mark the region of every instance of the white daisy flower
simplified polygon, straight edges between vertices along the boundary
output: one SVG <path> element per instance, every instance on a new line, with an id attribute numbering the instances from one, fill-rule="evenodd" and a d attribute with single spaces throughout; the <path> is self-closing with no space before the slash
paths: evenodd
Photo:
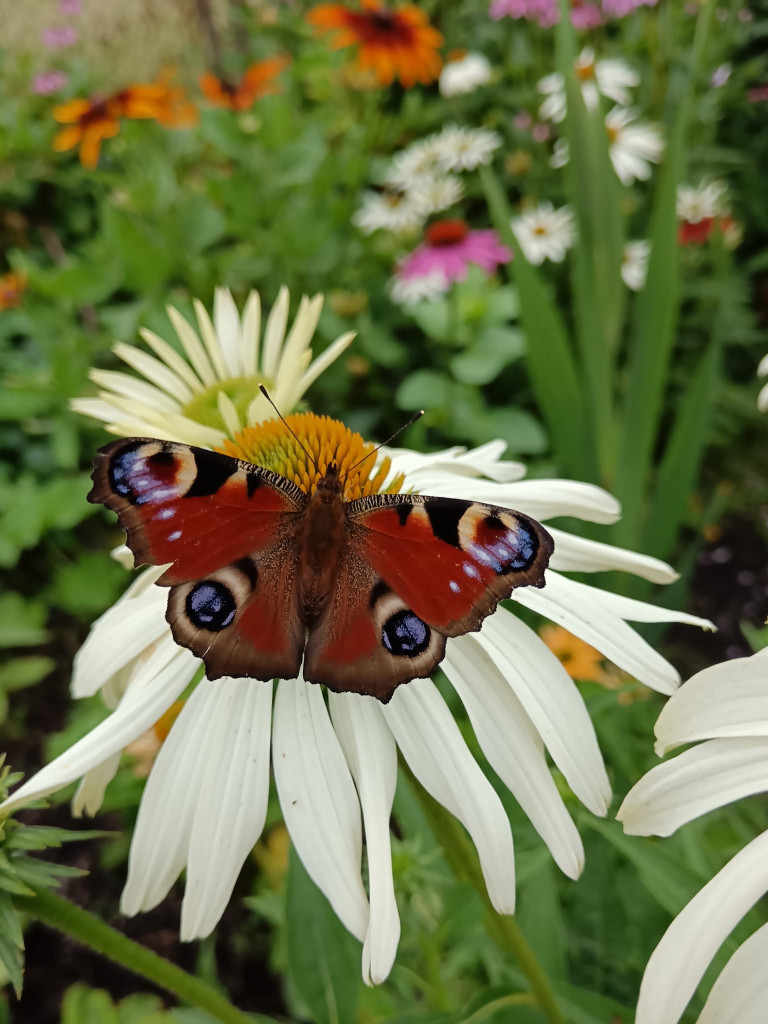
<path id="1" fill-rule="evenodd" d="M 439 168 L 446 172 L 457 172 L 473 170 L 482 165 L 491 163 L 494 151 L 501 145 L 502 140 L 499 134 L 486 128 L 468 128 L 456 125 L 448 125 L 435 138 L 436 162 Z"/>
<path id="2" fill-rule="evenodd" d="M 464 824 L 476 846 L 491 902 L 501 914 L 515 911 L 513 834 L 501 800 L 472 755 L 443 697 L 429 678 L 401 685 L 386 706 L 367 696 L 329 693 L 327 707 L 322 688 L 299 679 L 271 683 L 226 678 L 211 682 L 201 679 L 184 705 L 156 759 L 141 799 L 121 908 L 128 915 L 157 906 L 181 872 L 187 870 L 180 933 L 186 941 L 209 934 L 224 911 L 243 862 L 261 834 L 266 816 L 271 764 L 286 825 L 303 864 L 347 928 L 363 942 L 362 969 L 366 982 L 381 982 L 391 970 L 399 938 L 388 826 L 396 782 L 398 749 L 423 787 Z M 442 667 L 461 700 L 484 755 L 527 814 L 563 873 L 575 879 L 583 867 L 583 845 L 546 760 L 549 754 L 579 800 L 596 815 L 605 815 L 612 793 L 586 706 L 564 667 L 533 630 L 509 610 L 500 609 L 485 621 L 482 631 L 450 640 Z M 76 660 L 72 689 L 76 697 L 106 690 L 120 701 L 104 721 L 19 788 L 1 807 L 8 811 L 82 778 L 74 811 L 94 813 L 124 749 L 175 703 L 201 668 L 201 662 L 173 642 L 163 612 L 168 592 L 153 585 L 162 569 L 146 570 L 118 604 L 98 619 Z M 518 588 L 515 602 L 566 627 L 644 683 L 667 694 L 680 682 L 676 670 L 628 625 L 628 621 L 679 621 L 708 626 L 704 620 L 619 596 L 568 578 L 563 572 L 629 571 L 656 582 L 671 583 L 677 575 L 662 561 L 551 529 L 556 546 L 544 589 Z M 544 521 L 564 515 L 610 524 L 619 517 L 618 502 L 597 486 L 570 481 L 523 479 L 525 467 L 501 460 L 504 443 L 495 441 L 469 452 L 458 448 L 430 454 L 399 450 L 379 455 L 411 490 L 509 505 Z M 367 849 L 367 890 L 361 872 L 363 830 Z"/>
<path id="3" fill-rule="evenodd" d="M 423 177 L 433 177 L 442 170 L 438 162 L 438 156 L 440 149 L 439 141 L 440 134 L 433 134 L 425 139 L 414 142 L 405 149 L 397 153 L 393 157 L 384 179 L 384 183 L 394 190 L 405 191 L 411 188 L 416 181 Z"/>
<path id="4" fill-rule="evenodd" d="M 692 224 L 699 223 L 704 220 L 727 215 L 729 211 L 726 201 L 727 189 L 726 183 L 720 180 L 702 180 L 698 186 L 683 184 L 678 185 L 676 200 L 676 212 L 679 219 Z"/>
<path id="5" fill-rule="evenodd" d="M 418 231 L 423 225 L 430 211 L 424 202 L 416 193 L 388 190 L 382 193 L 371 191 L 365 193 L 362 204 L 352 217 L 353 223 L 365 234 L 371 234 L 378 230 L 387 230 L 404 234 Z"/>
<path id="6" fill-rule="evenodd" d="M 624 282 L 629 289 L 638 292 L 642 290 L 646 281 L 651 245 L 646 239 L 627 242 L 623 247 L 622 254 L 621 275 Z"/>
<path id="7" fill-rule="evenodd" d="M 446 97 L 470 93 L 491 81 L 491 64 L 483 54 L 470 52 L 454 60 L 449 59 L 442 69 L 439 79 L 439 92 Z"/>
<path id="8" fill-rule="evenodd" d="M 605 124 L 610 144 L 610 156 L 615 171 L 623 185 L 628 185 L 637 180 L 647 180 L 651 177 L 652 164 L 660 162 L 664 149 L 664 142 L 660 129 L 655 125 L 636 122 L 636 115 L 629 109 L 616 107 L 605 117 Z"/>
<path id="9" fill-rule="evenodd" d="M 585 104 L 592 110 L 598 106 L 600 95 L 606 96 L 617 104 L 626 106 L 632 101 L 630 90 L 640 83 L 639 75 L 622 59 L 595 60 L 594 49 L 586 46 L 574 63 L 577 81 L 581 84 Z M 540 118 L 558 123 L 565 119 L 566 111 L 565 79 L 561 73 L 553 73 L 542 78 L 537 85 L 538 91 L 547 97 L 539 109 Z"/>
<path id="10" fill-rule="evenodd" d="M 750 657 L 728 661 L 698 672 L 667 702 L 656 724 L 657 751 L 660 755 L 683 744 L 697 743 L 674 758 L 652 769 L 628 794 L 617 814 L 627 833 L 637 835 L 668 835 L 685 823 L 744 796 L 768 791 L 768 648 Z M 768 831 L 743 848 L 677 915 L 649 960 L 641 986 L 635 1024 L 677 1024 L 719 947 L 750 908 L 768 891 Z M 768 974 L 764 969 L 768 950 L 768 926 L 763 926 L 733 954 L 712 988 L 698 1023 L 763 1021 L 768 1000 Z"/>
<path id="11" fill-rule="evenodd" d="M 573 213 L 567 205 L 556 210 L 550 201 L 543 201 L 535 208 L 511 219 L 511 227 L 524 254 L 529 263 L 539 265 L 545 261 L 563 262 L 566 252 L 574 245 L 576 234 Z"/>
<path id="12" fill-rule="evenodd" d="M 442 297 L 450 289 L 450 283 L 446 275 L 441 270 L 435 270 L 428 274 L 406 278 L 396 274 L 390 279 L 388 288 L 391 300 L 400 305 L 413 305 L 423 302 L 432 302 Z"/>
<path id="13" fill-rule="evenodd" d="M 406 193 L 416 204 L 422 205 L 428 215 L 448 209 L 460 201 L 464 193 L 463 181 L 455 175 L 446 174 L 437 176 L 423 176 L 415 180 Z"/>
<path id="14" fill-rule="evenodd" d="M 261 304 L 258 292 L 250 292 L 241 317 L 228 288 L 215 289 L 213 322 L 200 300 L 193 301 L 200 334 L 172 305 L 166 310 L 183 349 L 184 355 L 148 328 L 138 332 L 154 353 L 118 341 L 112 351 L 142 377 L 118 371 L 93 369 L 89 376 L 100 388 L 98 397 L 74 399 L 72 409 L 104 422 L 109 432 L 121 436 L 148 436 L 214 448 L 245 426 L 275 415 L 257 387 L 265 383 L 277 406 L 286 412 L 293 409 L 316 378 L 350 345 L 355 332 L 343 334 L 312 362 L 311 342 L 323 305 L 323 296 L 303 297 L 288 334 L 289 291 L 283 286 L 270 312 L 261 339 Z"/>
<path id="15" fill-rule="evenodd" d="M 768 383 L 762 387 L 758 397 L 757 404 L 760 411 L 764 412 L 768 411 Z M 757 375 L 761 377 L 768 375 L 768 355 L 765 355 L 758 366 Z"/>

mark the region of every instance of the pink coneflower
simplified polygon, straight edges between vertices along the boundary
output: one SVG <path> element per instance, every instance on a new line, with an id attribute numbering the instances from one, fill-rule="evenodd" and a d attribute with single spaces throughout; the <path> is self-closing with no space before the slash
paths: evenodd
<path id="1" fill-rule="evenodd" d="M 58 8 L 60 13 L 64 15 L 73 16 L 79 15 L 81 12 L 81 0 L 59 0 Z"/>
<path id="2" fill-rule="evenodd" d="M 435 222 L 426 229 L 424 242 L 400 262 L 392 283 L 391 292 L 394 301 L 410 301 L 419 285 L 425 279 L 443 284 L 441 290 L 446 291 L 451 283 L 465 279 L 470 263 L 479 266 L 489 274 L 494 272 L 498 266 L 511 260 L 512 254 L 508 248 L 502 245 L 496 232 L 492 229 L 480 230 L 471 230 L 463 220 L 443 220 Z"/>
<path id="3" fill-rule="evenodd" d="M 768 102 L 768 84 L 762 84 L 747 91 L 746 97 L 748 102 L 753 103 L 764 102 Z"/>
<path id="4" fill-rule="evenodd" d="M 76 29 L 71 26 L 45 28 L 40 36 L 45 47 L 52 50 L 65 48 L 73 45 L 77 41 L 78 35 Z"/>
<path id="5" fill-rule="evenodd" d="M 40 95 L 49 95 L 60 91 L 66 84 L 68 80 L 68 75 L 59 69 L 39 74 L 33 79 L 32 89 L 33 93 Z"/>
<path id="6" fill-rule="evenodd" d="M 616 18 L 621 18 L 628 15 L 641 6 L 656 6 L 659 0 L 602 0 L 602 11 L 607 17 Z"/>
<path id="7" fill-rule="evenodd" d="M 571 0 L 571 20 L 574 27 L 580 30 L 587 30 L 601 26 L 607 19 L 624 17 L 642 6 L 655 6 L 659 0 L 589 0 Z M 506 16 L 516 19 L 524 19 L 535 22 L 542 28 L 552 27 L 559 19 L 558 0 L 492 0 L 489 15 L 496 20 Z"/>
<path id="8" fill-rule="evenodd" d="M 571 21 L 574 27 L 578 30 L 587 30 L 601 26 L 604 22 L 603 13 L 597 3 L 583 2 L 583 0 L 571 0 Z"/>

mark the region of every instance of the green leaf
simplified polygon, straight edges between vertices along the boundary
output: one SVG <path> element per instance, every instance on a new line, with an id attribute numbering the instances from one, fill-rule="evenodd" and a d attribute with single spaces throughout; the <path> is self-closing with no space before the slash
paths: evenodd
<path id="1" fill-rule="evenodd" d="M 35 684 L 52 671 L 55 666 L 55 662 L 53 658 L 42 656 L 29 656 L 13 659 L 0 668 L 0 687 L 6 691 L 20 689 Z"/>
<path id="2" fill-rule="evenodd" d="M 416 371 L 408 376 L 400 385 L 396 394 L 396 402 L 399 408 L 407 410 L 429 409 L 439 407 L 444 408 L 450 406 L 451 384 L 450 379 L 438 372 L 424 369 Z"/>
<path id="3" fill-rule="evenodd" d="M 431 339 L 441 342 L 446 342 L 453 339 L 455 332 L 456 322 L 455 312 L 449 299 L 438 299 L 434 301 L 418 303 L 408 311 L 424 333 Z"/>
<path id="4" fill-rule="evenodd" d="M 46 614 L 44 604 L 26 600 L 18 593 L 7 593 L 0 596 L 0 649 L 10 647 L 35 646 L 46 642 L 47 634 L 43 626 Z"/>
<path id="5" fill-rule="evenodd" d="M 483 385 L 492 382 L 505 367 L 523 354 L 525 347 L 523 333 L 515 328 L 487 327 L 478 337 L 475 343 L 463 352 L 453 357 L 450 362 L 451 371 L 458 380 L 465 384 Z"/>
<path id="6" fill-rule="evenodd" d="M 287 880 L 286 903 L 288 969 L 291 980 L 310 1010 L 310 1017 L 315 1024 L 344 1024 L 354 1021 L 360 984 L 360 944 L 353 939 L 336 916 L 328 902 L 308 876 L 296 853 L 292 849 Z"/>
<path id="7" fill-rule="evenodd" d="M 14 988 L 17 998 L 21 995 L 23 983 L 23 949 L 4 934 L 0 932 L 0 963 L 5 969 Z"/>
<path id="8" fill-rule="evenodd" d="M 121 1024 L 117 1009 L 106 991 L 98 989 L 91 989 L 82 984 L 75 984 L 68 989 L 62 1001 L 61 1014 L 61 1024 Z"/>

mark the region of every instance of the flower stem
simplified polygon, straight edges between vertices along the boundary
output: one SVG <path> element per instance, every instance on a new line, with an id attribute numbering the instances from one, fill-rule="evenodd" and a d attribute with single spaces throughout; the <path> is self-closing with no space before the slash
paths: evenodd
<path id="1" fill-rule="evenodd" d="M 425 791 L 401 757 L 399 766 L 408 779 L 430 827 L 443 849 L 447 861 L 457 879 L 467 882 L 474 888 L 484 906 L 489 934 L 500 948 L 513 955 L 530 985 L 531 991 L 540 1009 L 550 1024 L 566 1024 L 550 982 L 513 916 L 498 914 L 490 901 L 477 857 L 470 841 L 457 820 Z"/>
<path id="2" fill-rule="evenodd" d="M 246 1014 L 235 1007 L 224 996 L 209 985 L 130 939 L 92 914 L 63 897 L 45 889 L 39 889 L 33 897 L 16 897 L 14 902 L 18 909 L 46 924 L 68 935 L 106 957 L 164 989 L 189 1005 L 196 1006 L 206 1011 L 223 1024 L 272 1024 L 270 1018 Z"/>

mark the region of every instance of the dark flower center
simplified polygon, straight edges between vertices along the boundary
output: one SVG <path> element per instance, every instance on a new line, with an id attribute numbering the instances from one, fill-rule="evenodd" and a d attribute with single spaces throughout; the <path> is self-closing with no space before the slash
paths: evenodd
<path id="1" fill-rule="evenodd" d="M 468 225 L 462 220 L 456 219 L 446 219 L 435 222 L 428 227 L 425 234 L 426 240 L 429 245 L 435 247 L 455 245 L 463 241 L 469 233 Z"/>

